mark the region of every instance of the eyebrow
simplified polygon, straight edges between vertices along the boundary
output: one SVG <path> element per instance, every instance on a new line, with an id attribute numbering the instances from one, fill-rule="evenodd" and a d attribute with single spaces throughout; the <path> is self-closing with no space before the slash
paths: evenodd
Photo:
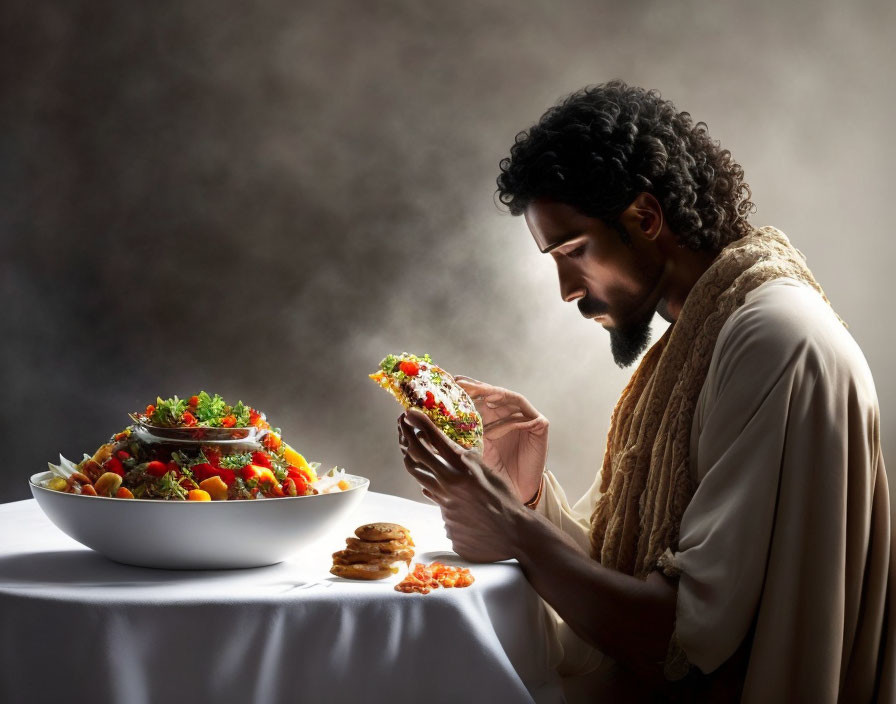
<path id="1" fill-rule="evenodd" d="M 584 236 L 584 233 L 575 233 L 566 235 L 560 240 L 549 245 L 541 251 L 542 255 L 548 253 L 559 247 L 564 245 L 579 237 Z"/>

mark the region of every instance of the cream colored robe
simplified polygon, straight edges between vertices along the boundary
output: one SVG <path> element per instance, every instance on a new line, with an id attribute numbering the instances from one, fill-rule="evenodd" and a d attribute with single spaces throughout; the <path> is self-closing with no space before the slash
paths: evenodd
<path id="1" fill-rule="evenodd" d="M 891 541 L 889 497 L 879 435 L 879 408 L 871 373 L 859 347 L 816 291 L 793 279 L 778 279 L 756 288 L 722 327 L 698 402 L 691 433 L 690 464 L 699 485 L 682 519 L 678 549 L 672 563 L 680 572 L 675 635 L 689 662 L 709 674 L 728 659 L 755 626 L 742 702 L 868 702 L 879 692 L 877 701 L 896 703 L 896 627 L 887 623 L 887 611 L 896 607 L 896 542 Z M 589 552 L 589 519 L 599 494 L 599 475 L 590 491 L 571 508 L 556 478 L 548 471 L 539 511 Z M 561 623 L 559 637 L 565 651 L 562 674 L 612 669 L 600 653 L 588 647 Z"/>

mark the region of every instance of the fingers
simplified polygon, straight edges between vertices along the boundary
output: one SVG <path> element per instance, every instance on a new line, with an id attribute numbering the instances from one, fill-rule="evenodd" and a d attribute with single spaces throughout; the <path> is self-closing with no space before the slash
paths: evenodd
<path id="1" fill-rule="evenodd" d="M 406 470 L 420 485 L 425 494 L 434 500 L 440 503 L 439 499 L 445 495 L 437 479 L 431 472 L 417 464 L 410 456 L 405 455 L 404 460 L 404 465 Z"/>
<path id="2" fill-rule="evenodd" d="M 540 414 L 531 403 L 522 395 L 504 388 L 495 386 L 463 377 L 456 377 L 462 387 L 471 397 L 480 413 L 490 414 L 490 410 L 505 407 L 517 409 L 533 419 Z"/>
<path id="3" fill-rule="evenodd" d="M 525 420 L 531 420 L 518 411 L 513 411 L 511 408 L 500 413 L 495 420 L 491 420 L 483 424 L 483 431 L 486 432 L 493 428 L 498 427 L 509 422 L 513 422 Z"/>
<path id="4" fill-rule="evenodd" d="M 531 403 L 521 394 L 504 389 L 497 389 L 492 393 L 487 395 L 483 399 L 487 408 L 496 408 L 506 406 L 514 407 L 518 409 L 530 418 L 538 417 L 539 413 Z"/>
<path id="5" fill-rule="evenodd" d="M 400 432 L 403 438 L 402 451 L 412 459 L 416 464 L 423 466 L 440 479 L 450 479 L 467 473 L 467 468 L 460 460 L 459 455 L 451 450 L 449 445 L 451 441 L 447 438 L 433 425 L 436 441 L 440 436 L 445 439 L 441 444 L 441 453 L 430 441 L 430 437 L 426 431 L 412 425 L 408 414 L 404 414 L 399 422 Z M 431 423 L 428 418 L 424 419 Z"/>
<path id="6" fill-rule="evenodd" d="M 414 435 L 422 442 L 426 440 L 435 451 L 451 465 L 457 468 L 458 464 L 452 460 L 463 455 L 465 449 L 445 435 L 428 416 L 416 409 L 410 409 L 406 415 L 407 422 L 421 432 Z"/>
<path id="7" fill-rule="evenodd" d="M 464 376 L 455 376 L 454 379 L 471 397 L 474 401 L 499 389 L 499 387 Z"/>
<path id="8" fill-rule="evenodd" d="M 497 440 L 512 432 L 516 432 L 520 431 L 537 433 L 545 429 L 547 426 L 546 420 L 542 417 L 526 420 L 519 420 L 515 418 L 509 418 L 492 424 L 489 430 L 484 432 L 484 437 L 491 441 Z"/>

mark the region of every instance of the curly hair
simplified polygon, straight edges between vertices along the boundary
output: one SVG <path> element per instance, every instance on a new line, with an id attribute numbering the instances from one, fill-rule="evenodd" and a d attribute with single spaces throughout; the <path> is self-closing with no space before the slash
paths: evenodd
<path id="1" fill-rule="evenodd" d="M 602 219 L 626 236 L 618 217 L 640 192 L 649 192 L 657 198 L 672 229 L 684 245 L 692 249 L 718 250 L 751 231 L 746 216 L 755 209 L 742 167 L 732 159 L 731 153 L 709 137 L 705 122 L 694 123 L 688 112 L 680 112 L 656 90 L 645 90 L 616 80 L 579 90 L 548 110 L 533 127 L 516 135 L 509 158 L 501 159 L 497 193 L 500 201 L 515 215 L 520 215 L 534 199 L 545 197 L 571 206 L 588 216 Z"/>

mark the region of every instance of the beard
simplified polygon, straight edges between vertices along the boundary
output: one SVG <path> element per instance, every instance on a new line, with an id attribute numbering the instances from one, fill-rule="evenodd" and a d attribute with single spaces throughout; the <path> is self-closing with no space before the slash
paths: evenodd
<path id="1" fill-rule="evenodd" d="M 627 367 L 634 363 L 647 347 L 651 336 L 651 328 L 652 314 L 645 320 L 630 324 L 623 328 L 608 328 L 611 345 L 611 352 L 615 363 L 621 368 Z M 576 303 L 583 316 L 604 314 L 610 309 L 607 305 L 586 295 Z"/>
<path id="2" fill-rule="evenodd" d="M 625 368 L 633 364 L 647 347 L 651 336 L 651 318 L 623 328 L 609 328 L 612 356 L 618 367 Z"/>

